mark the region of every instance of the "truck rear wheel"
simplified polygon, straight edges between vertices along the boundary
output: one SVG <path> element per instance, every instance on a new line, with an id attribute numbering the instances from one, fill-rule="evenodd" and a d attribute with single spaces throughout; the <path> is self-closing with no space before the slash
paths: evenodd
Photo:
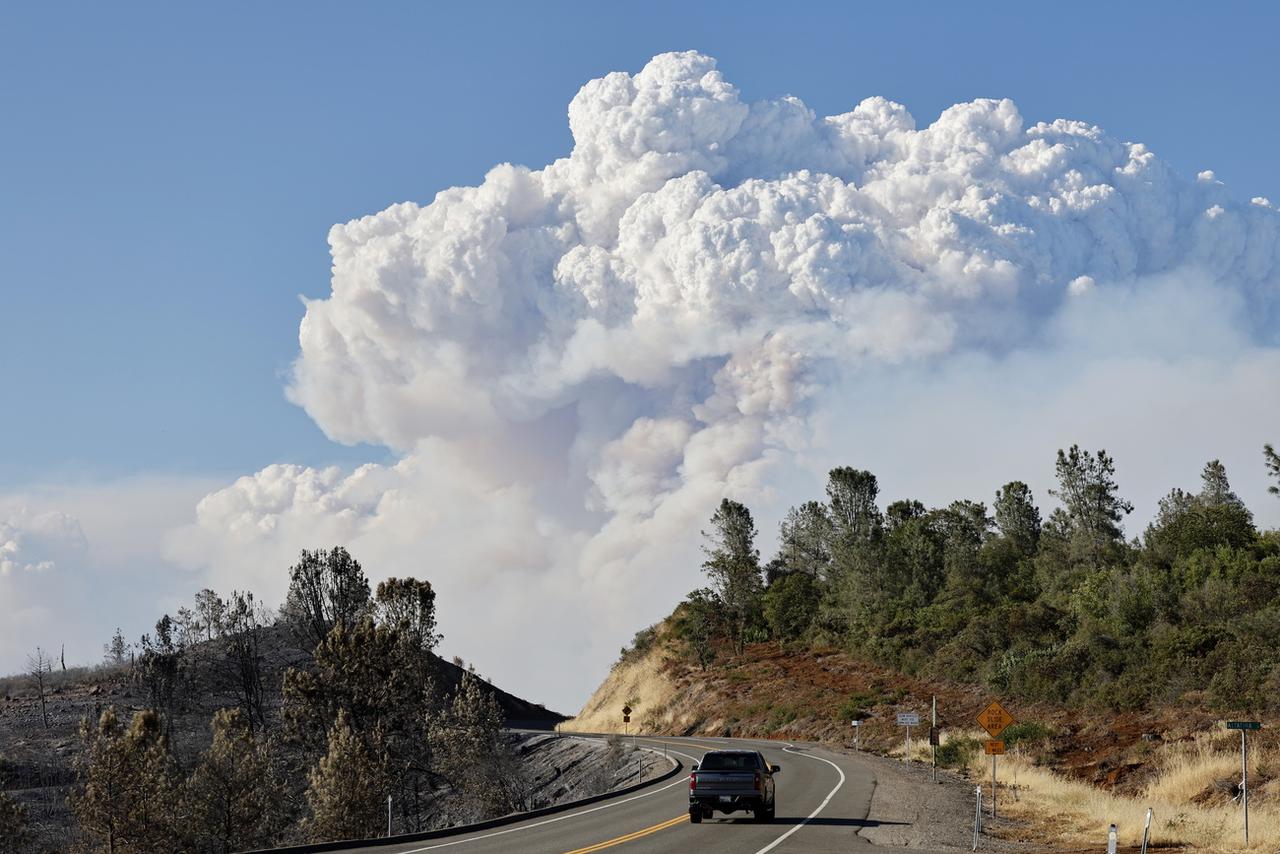
<path id="1" fill-rule="evenodd" d="M 689 817 L 691 823 L 701 823 L 702 819 L 702 811 L 698 808 L 690 809 Z"/>

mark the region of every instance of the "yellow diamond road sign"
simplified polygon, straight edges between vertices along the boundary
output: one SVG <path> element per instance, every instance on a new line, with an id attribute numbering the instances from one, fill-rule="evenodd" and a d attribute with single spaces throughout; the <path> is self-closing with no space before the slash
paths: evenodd
<path id="1" fill-rule="evenodd" d="M 984 711 L 977 716 L 977 721 L 990 735 L 994 739 L 998 737 L 1002 731 L 1015 722 L 1011 715 L 997 702 L 992 702 Z"/>

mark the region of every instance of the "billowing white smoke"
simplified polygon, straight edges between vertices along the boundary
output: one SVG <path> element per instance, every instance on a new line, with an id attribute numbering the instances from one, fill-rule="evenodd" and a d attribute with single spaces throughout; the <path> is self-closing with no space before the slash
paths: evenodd
<path id="1" fill-rule="evenodd" d="M 601 675 L 613 648 L 697 583 L 697 531 L 721 495 L 734 495 L 776 512 L 798 465 L 817 468 L 834 458 L 878 468 L 840 437 L 876 424 L 888 433 L 930 418 L 927 400 L 886 416 L 887 377 L 945 392 L 973 366 L 1026 388 L 1039 384 L 1016 354 L 1085 365 L 1094 351 L 1161 360 L 1204 357 L 1212 387 L 1245 356 L 1271 372 L 1280 271 L 1280 214 L 1265 200 L 1237 205 L 1209 172 L 1184 182 L 1142 145 L 1119 142 L 1089 124 L 1064 120 L 1027 127 L 1011 101 L 982 100 L 953 106 L 922 130 L 902 105 L 871 97 L 843 115 L 819 118 L 795 97 L 745 104 L 708 57 L 692 52 L 657 56 L 638 74 L 615 73 L 586 84 L 568 108 L 574 151 L 539 171 L 501 164 L 477 187 L 449 189 L 425 206 L 407 202 L 331 230 L 332 294 L 307 303 L 290 394 L 334 440 L 385 444 L 400 453 L 399 463 L 343 472 L 274 465 L 205 498 L 194 525 L 175 534 L 171 553 L 189 564 L 211 567 L 224 585 L 250 586 L 278 596 L 296 549 L 345 542 L 377 577 L 413 572 L 438 584 L 447 646 L 531 697 L 572 706 Z M 1173 331 L 1201 323 L 1221 333 L 1225 348 L 1187 342 Z M 1149 317 L 1163 325 L 1184 306 L 1198 311 L 1193 323 L 1139 331 Z M 993 443 L 972 452 L 979 461 L 1000 452 Z M 1273 370 L 1258 393 L 1277 397 Z M 1034 449 L 1049 460 L 1056 436 Z M 1260 413 L 1280 427 L 1275 404 Z"/>

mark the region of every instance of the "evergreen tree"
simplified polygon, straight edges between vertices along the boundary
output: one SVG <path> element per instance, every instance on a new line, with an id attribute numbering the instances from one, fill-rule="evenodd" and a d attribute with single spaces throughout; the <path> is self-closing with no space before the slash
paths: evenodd
<path id="1" fill-rule="evenodd" d="M 1267 471 L 1272 478 L 1276 479 L 1277 483 L 1270 485 L 1267 490 L 1272 494 L 1280 496 L 1280 454 L 1277 453 L 1272 445 L 1268 443 L 1264 445 L 1264 459 Z"/>
<path id="2" fill-rule="evenodd" d="M 737 652 L 741 652 L 745 641 L 748 627 L 758 611 L 762 587 L 759 554 L 755 546 L 756 527 L 749 511 L 743 504 L 724 498 L 711 519 L 712 531 L 702 533 L 708 544 L 703 547 L 706 558 L 702 567 L 710 577 L 724 606 L 731 639 Z"/>
<path id="3" fill-rule="evenodd" d="M 270 847 L 276 839 L 283 814 L 283 788 L 275 778 L 265 746 L 255 739 L 245 714 L 239 709 L 223 709 L 214 714 L 212 744 L 200 757 L 184 788 L 182 803 L 188 819 L 187 836 L 195 850 L 202 852 L 228 852 Z"/>
<path id="4" fill-rule="evenodd" d="M 245 713 L 244 721 L 251 730 L 266 726 L 264 656 L 262 650 L 265 616 L 263 609 L 256 603 L 252 593 L 234 592 L 225 604 L 220 617 L 221 635 L 223 639 L 222 655 L 219 662 L 225 683 Z"/>
<path id="5" fill-rule="evenodd" d="M 166 614 L 155 625 L 155 636 L 143 635 L 139 644 L 140 652 L 133 675 L 145 688 L 149 708 L 160 715 L 167 735 L 172 722 L 173 716 L 183 700 L 187 674 L 186 650 L 175 640 L 173 620 Z"/>
<path id="6" fill-rule="evenodd" d="M 393 578 L 379 583 L 375 594 L 375 608 L 379 621 L 408 634 L 425 650 L 433 649 L 442 637 L 436 632 L 435 592 L 429 582 L 411 578 Z"/>
<path id="7" fill-rule="evenodd" d="M 1041 530 L 1041 517 L 1029 487 L 1021 481 L 1012 481 L 997 491 L 994 507 L 994 522 L 1001 535 L 1023 556 L 1033 555 L 1038 547 Z"/>
<path id="8" fill-rule="evenodd" d="M 447 714 L 433 725 L 433 738 L 436 742 L 444 775 L 460 798 L 451 799 L 450 806 L 453 820 L 464 822 L 496 817 L 527 806 L 525 788 L 518 765 L 503 737 L 504 716 L 492 691 L 485 689 L 477 678 L 466 672 L 449 705 Z"/>
<path id="9" fill-rule="evenodd" d="M 832 524 L 827 508 L 821 502 L 809 501 L 798 507 L 791 507 L 780 525 L 777 564 L 781 572 L 800 572 L 816 579 L 826 579 L 831 558 L 830 551 Z"/>
<path id="10" fill-rule="evenodd" d="M 1056 470 L 1059 488 L 1049 493 L 1062 501 L 1071 552 L 1074 559 L 1099 568 L 1122 540 L 1121 520 L 1134 509 L 1132 504 L 1118 496 L 1118 486 L 1114 480 L 1115 466 L 1113 459 L 1102 449 L 1095 455 L 1074 445 L 1066 452 L 1058 451 Z"/>
<path id="11" fill-rule="evenodd" d="M 716 660 L 716 640 L 723 635 L 723 604 L 715 592 L 707 587 L 690 593 L 676 611 L 675 620 L 675 629 L 677 636 L 684 640 L 703 672 Z"/>
<path id="12" fill-rule="evenodd" d="M 353 730 L 346 712 L 341 710 L 328 732 L 326 752 L 308 775 L 307 801 L 310 814 L 304 821 L 304 832 L 311 843 L 374 837 L 385 831 L 385 801 L 387 789 L 380 765 L 357 734 Z"/>
<path id="13" fill-rule="evenodd" d="M 838 466 L 829 473 L 827 491 L 836 547 L 843 550 L 859 545 L 873 543 L 879 538 L 883 524 L 883 518 L 876 503 L 879 490 L 877 479 L 871 472 Z"/>
<path id="14" fill-rule="evenodd" d="M 321 740 L 341 714 L 355 737 L 361 739 L 369 755 L 377 759 L 386 774 L 391 793 L 402 811 L 406 830 L 420 830 L 423 813 L 430 798 L 436 770 L 429 733 L 430 721 L 440 704 L 436 693 L 437 671 L 435 658 L 423 649 L 417 636 L 364 619 L 349 628 L 339 623 L 315 650 L 313 670 L 289 669 L 284 676 L 282 717 L 286 737 L 301 747 L 306 755 L 315 757 L 327 748 Z"/>
<path id="15" fill-rule="evenodd" d="M 120 628 L 118 627 L 110 642 L 104 646 L 104 658 L 107 663 L 118 666 L 123 664 L 128 653 L 129 645 L 127 644 Z"/>
<path id="16" fill-rule="evenodd" d="M 770 585 L 763 596 L 763 612 L 773 637 L 780 642 L 796 640 L 803 636 L 813 621 L 819 599 L 817 583 L 810 575 L 802 572 L 792 572 L 778 577 Z"/>
<path id="17" fill-rule="evenodd" d="M 114 708 L 107 708 L 95 725 L 86 720 L 80 726 L 82 748 L 78 763 L 78 785 L 71 798 L 71 804 L 81 831 L 101 849 L 116 854 L 168 854 L 174 850 L 173 840 L 179 835 L 174 826 L 173 810 L 177 795 L 172 763 L 159 717 L 151 710 L 136 712 L 128 729 L 122 728 Z"/>
<path id="18" fill-rule="evenodd" d="M 290 568 L 290 583 L 283 612 L 293 625 L 299 639 L 309 649 L 322 642 L 332 628 L 339 625 L 351 627 L 368 612 L 370 596 L 369 584 L 361 565 L 343 548 L 339 546 L 330 550 L 302 551 L 298 563 Z"/>

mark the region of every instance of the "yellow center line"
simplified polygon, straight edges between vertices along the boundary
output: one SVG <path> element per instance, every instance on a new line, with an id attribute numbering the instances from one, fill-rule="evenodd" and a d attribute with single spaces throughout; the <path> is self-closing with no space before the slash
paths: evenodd
<path id="1" fill-rule="evenodd" d="M 674 818 L 650 827 L 622 836 L 568 852 L 566 854 L 586 854 L 608 848 L 650 835 L 689 820 L 688 814 L 683 814 Z"/>

